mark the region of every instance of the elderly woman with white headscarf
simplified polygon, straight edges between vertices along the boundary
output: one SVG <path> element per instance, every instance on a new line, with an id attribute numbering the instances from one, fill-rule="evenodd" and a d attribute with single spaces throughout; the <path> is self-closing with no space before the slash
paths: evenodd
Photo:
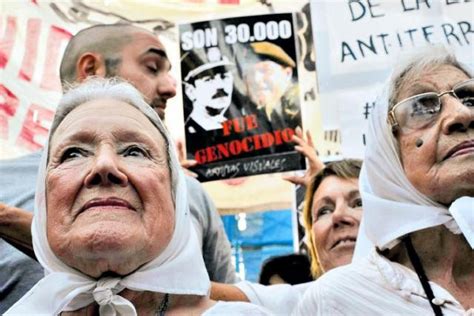
<path id="1" fill-rule="evenodd" d="M 24 314 L 153 315 L 169 313 L 210 315 L 223 313 L 262 314 L 262 310 L 250 304 L 215 303 L 208 298 L 210 284 L 189 215 L 185 183 L 171 140 L 157 115 L 145 102 L 137 90 L 127 83 L 116 80 L 93 79 L 69 91 L 60 102 L 50 133 L 39 171 L 32 231 L 35 255 L 45 269 L 45 277 L 5 314 Z"/>
<path id="2" fill-rule="evenodd" d="M 473 74 L 442 47 L 431 47 L 429 51 L 414 57 L 394 72 L 387 90 L 376 106 L 369 122 L 369 139 L 360 180 L 360 186 L 364 208 L 356 253 L 352 264 L 331 271 L 321 277 L 305 294 L 296 311 L 297 315 L 391 315 L 395 314 L 412 315 L 460 315 L 474 312 L 474 86 Z M 360 256 L 366 250 L 370 250 L 367 256 Z M 365 237 L 368 242 L 359 244 Z M 364 249 L 371 243 L 375 246 Z"/>

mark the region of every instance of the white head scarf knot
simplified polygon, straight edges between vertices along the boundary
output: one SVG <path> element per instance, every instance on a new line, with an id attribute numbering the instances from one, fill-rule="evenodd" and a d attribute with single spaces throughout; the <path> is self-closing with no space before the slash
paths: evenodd
<path id="1" fill-rule="evenodd" d="M 389 84 L 386 84 L 386 88 L 378 99 L 369 119 L 368 130 L 368 138 L 363 166 L 359 180 L 360 191 L 363 201 L 363 214 L 353 260 L 366 256 L 374 246 L 381 250 L 393 247 L 399 242 L 399 238 L 409 233 L 440 225 L 444 225 L 452 232 L 456 234 L 462 233 L 474 249 L 474 197 L 463 197 L 458 199 L 448 208 L 432 200 L 419 192 L 411 183 L 406 176 L 399 155 L 398 144 L 387 121 L 389 102 Z"/>
<path id="2" fill-rule="evenodd" d="M 117 294 L 126 288 L 137 291 L 148 291 L 175 294 L 208 295 L 210 283 L 204 264 L 195 232 L 193 228 L 189 213 L 184 175 L 179 164 L 172 141 L 158 116 L 149 105 L 144 102 L 139 92 L 129 84 L 116 79 L 92 79 L 74 89 L 80 102 L 70 105 L 69 94 L 65 95 L 61 101 L 53 122 L 54 130 L 69 112 L 65 108 L 72 109 L 90 100 L 108 98 L 116 99 L 133 105 L 145 115 L 167 140 L 169 160 L 171 172 L 172 192 L 175 208 L 175 225 L 172 237 L 168 245 L 159 256 L 125 277 L 104 277 L 98 280 L 90 277 L 68 266 L 55 256 L 49 245 L 46 232 L 46 219 L 47 221 L 45 182 L 48 150 L 44 150 L 38 177 L 32 233 L 34 250 L 37 258 L 45 270 L 45 276 L 21 299 L 7 311 L 6 315 L 23 314 L 39 314 L 56 315 L 63 311 L 77 310 L 94 302 L 100 304 L 100 315 L 136 315 L 136 311 L 131 302 Z M 49 148 L 47 143 L 44 148 Z"/>

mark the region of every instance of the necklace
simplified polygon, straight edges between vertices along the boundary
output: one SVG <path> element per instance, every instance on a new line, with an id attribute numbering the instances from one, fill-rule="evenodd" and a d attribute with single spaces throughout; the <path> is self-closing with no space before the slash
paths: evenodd
<path id="1" fill-rule="evenodd" d="M 412 244 L 411 238 L 409 234 L 403 240 L 411 263 L 414 268 L 416 273 L 427 296 L 430 305 L 433 311 L 435 316 L 442 316 L 443 314 L 441 307 L 436 303 L 436 299 L 434 295 L 428 279 L 422 265 L 419 257 Z"/>
<path id="2" fill-rule="evenodd" d="M 169 304 L 169 295 L 167 292 L 161 302 L 156 314 L 156 315 L 160 316 L 164 316 L 165 313 L 168 308 Z"/>

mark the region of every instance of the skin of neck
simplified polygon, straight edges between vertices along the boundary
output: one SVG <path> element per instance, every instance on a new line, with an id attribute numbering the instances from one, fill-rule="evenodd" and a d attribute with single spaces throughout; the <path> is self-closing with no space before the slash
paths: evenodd
<path id="1" fill-rule="evenodd" d="M 474 252 L 463 235 L 456 235 L 452 233 L 443 225 L 418 231 L 410 234 L 414 248 L 420 260 L 424 270 L 429 280 L 436 283 L 448 291 L 464 308 L 468 309 L 474 307 Z M 387 252 L 386 257 L 391 260 L 399 263 L 414 271 L 403 242 Z"/>
<path id="2" fill-rule="evenodd" d="M 201 314 L 216 303 L 207 297 L 192 295 L 169 295 L 169 304 L 165 315 Z M 130 301 L 134 306 L 137 312 L 137 315 L 148 315 L 153 316 L 157 315 L 159 307 L 164 298 L 165 294 L 161 293 L 145 291 L 141 292 L 126 289 L 118 294 Z M 62 316 L 99 316 L 99 306 L 97 303 L 93 303 L 83 308 L 70 312 L 61 312 Z"/>

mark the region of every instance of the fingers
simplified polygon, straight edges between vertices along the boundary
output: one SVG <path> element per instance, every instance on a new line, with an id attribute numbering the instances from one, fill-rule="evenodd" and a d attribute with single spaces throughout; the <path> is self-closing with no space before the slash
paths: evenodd
<path id="1" fill-rule="evenodd" d="M 290 182 L 296 185 L 305 185 L 305 178 L 303 177 L 292 175 L 284 175 L 283 174 L 282 179 Z"/>
<path id="2" fill-rule="evenodd" d="M 197 174 L 189 170 L 188 169 L 197 165 L 198 164 L 196 160 L 190 160 L 186 159 L 186 155 L 183 141 L 181 140 L 177 140 L 176 143 L 177 150 L 178 154 L 178 158 L 181 166 L 184 170 L 185 173 L 195 178 L 197 178 Z"/>
<path id="3" fill-rule="evenodd" d="M 306 140 L 300 127 L 298 126 L 295 130 L 295 136 L 294 134 L 292 138 L 293 142 L 294 142 L 301 146 L 306 146 L 312 148 L 315 152 L 315 147 L 313 143 L 312 137 L 308 129 L 306 132 Z"/>
<path id="4" fill-rule="evenodd" d="M 303 153 L 304 151 L 304 147 L 299 145 L 295 145 L 294 147 L 296 151 L 299 151 L 297 152 Z"/>
<path id="5" fill-rule="evenodd" d="M 188 169 L 195 166 L 199 163 L 195 160 L 181 160 L 180 163 L 182 168 L 185 173 L 186 174 L 194 178 L 197 178 L 198 176 L 198 175 L 190 170 Z"/>
<path id="6" fill-rule="evenodd" d="M 297 126 L 295 130 L 295 133 L 298 137 L 303 138 L 303 134 L 302 130 L 300 126 Z"/>
<path id="7" fill-rule="evenodd" d="M 199 163 L 195 160 L 181 160 L 180 162 L 181 166 L 185 169 L 188 169 L 197 165 Z"/>
<path id="8" fill-rule="evenodd" d="M 317 155 L 313 140 L 311 134 L 308 129 L 305 133 L 306 135 L 306 139 L 304 138 L 303 133 L 300 127 L 295 128 L 295 134 L 292 139 L 296 144 L 294 148 L 298 152 L 302 154 L 307 158 L 308 162 L 307 170 L 308 174 L 307 178 L 314 175 L 320 171 L 325 167 L 324 163 L 320 160 L 318 155 Z M 302 180 L 297 180 L 299 185 Z M 287 181 L 294 182 L 289 180 Z"/>
<path id="9" fill-rule="evenodd" d="M 183 160 L 185 160 L 185 154 L 184 145 L 182 141 L 183 140 L 177 140 L 176 143 L 177 150 L 178 154 L 178 158 L 180 162 Z"/>
<path id="10" fill-rule="evenodd" d="M 311 134 L 309 130 L 307 130 L 306 133 L 307 141 L 308 145 L 314 148 L 315 149 L 314 143 L 313 142 Z"/>
<path id="11" fill-rule="evenodd" d="M 306 158 L 314 160 L 316 155 L 313 148 L 305 144 L 303 145 L 295 145 L 294 148 L 296 151 L 304 155 Z"/>
<path id="12" fill-rule="evenodd" d="M 296 135 L 293 135 L 292 137 L 292 141 L 302 146 L 307 144 L 306 143 L 304 139 Z"/>

